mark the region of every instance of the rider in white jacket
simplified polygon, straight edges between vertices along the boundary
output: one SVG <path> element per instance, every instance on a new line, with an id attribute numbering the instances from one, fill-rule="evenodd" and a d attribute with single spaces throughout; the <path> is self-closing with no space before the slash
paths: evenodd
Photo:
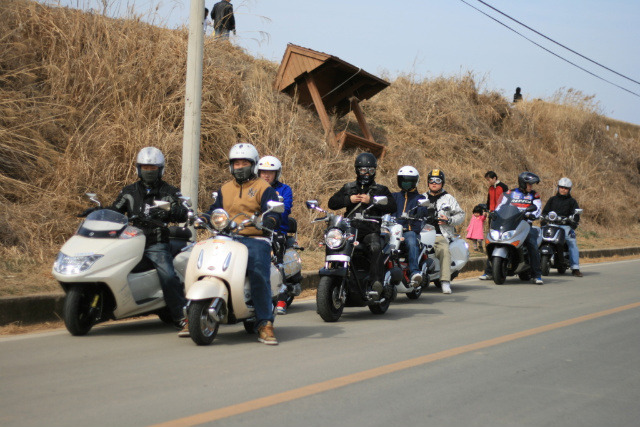
<path id="1" fill-rule="evenodd" d="M 437 217 L 433 224 L 436 229 L 436 234 L 435 253 L 440 262 L 441 268 L 441 275 L 442 293 L 451 294 L 450 282 L 451 278 L 451 258 L 449 248 L 449 239 L 455 235 L 455 226 L 462 224 L 466 213 L 462 210 L 457 201 L 452 195 L 443 190 L 445 179 L 444 173 L 441 170 L 435 169 L 429 172 L 428 177 L 428 182 L 429 190 L 425 195 L 431 203 L 435 203 L 436 207 Z"/>

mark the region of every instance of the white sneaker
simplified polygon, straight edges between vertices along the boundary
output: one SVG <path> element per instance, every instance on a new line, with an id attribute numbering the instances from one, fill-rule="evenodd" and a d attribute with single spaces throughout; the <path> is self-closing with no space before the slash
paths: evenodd
<path id="1" fill-rule="evenodd" d="M 411 285 L 414 287 L 418 287 L 421 283 L 423 278 L 422 277 L 421 273 L 415 273 L 411 278 Z"/>
<path id="2" fill-rule="evenodd" d="M 442 293 L 447 294 L 451 294 L 452 292 L 450 285 L 450 282 L 446 281 L 442 281 L 441 284 L 442 289 Z"/>
<path id="3" fill-rule="evenodd" d="M 480 276 L 477 278 L 480 280 L 493 280 L 493 277 L 490 275 L 484 274 Z"/>

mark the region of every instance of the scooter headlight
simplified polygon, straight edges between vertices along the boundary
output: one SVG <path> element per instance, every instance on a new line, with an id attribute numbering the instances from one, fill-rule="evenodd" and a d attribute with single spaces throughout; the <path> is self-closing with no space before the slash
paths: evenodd
<path id="1" fill-rule="evenodd" d="M 325 242 L 328 248 L 333 249 L 337 249 L 343 246 L 345 242 L 345 238 L 343 233 L 340 229 L 333 228 L 328 231 L 325 235 Z"/>
<path id="2" fill-rule="evenodd" d="M 512 230 L 502 233 L 501 238 L 501 240 L 508 240 L 512 239 L 515 234 L 515 230 Z"/>
<path id="3" fill-rule="evenodd" d="M 490 233 L 490 238 L 494 241 L 496 241 L 500 240 L 500 232 L 497 230 L 491 230 Z"/>
<path id="4" fill-rule="evenodd" d="M 228 226 L 229 222 L 229 216 L 225 210 L 221 209 L 217 209 L 212 212 L 211 218 L 211 223 L 214 228 L 219 231 L 223 230 Z"/>
<path id="5" fill-rule="evenodd" d="M 79 256 L 68 256 L 61 252 L 60 251 L 54 263 L 54 270 L 60 274 L 71 275 L 79 274 L 91 268 L 95 262 L 103 256 L 99 254 Z"/>

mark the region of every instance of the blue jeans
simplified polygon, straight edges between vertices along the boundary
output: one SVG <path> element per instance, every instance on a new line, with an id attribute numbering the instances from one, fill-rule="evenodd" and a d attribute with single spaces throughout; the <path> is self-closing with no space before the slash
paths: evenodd
<path id="1" fill-rule="evenodd" d="M 576 239 L 575 232 L 569 225 L 564 225 L 560 227 L 562 227 L 565 231 L 565 240 L 568 246 L 570 262 L 572 270 L 579 270 L 579 251 Z"/>
<path id="2" fill-rule="evenodd" d="M 248 249 L 248 260 L 247 275 L 250 282 L 251 296 L 255 310 L 256 318 L 256 330 L 260 326 L 268 321 L 273 322 L 273 304 L 271 294 L 270 274 L 271 270 L 271 247 L 267 242 L 253 238 L 241 236 L 235 239 L 239 242 L 245 245 Z"/>
<path id="3" fill-rule="evenodd" d="M 418 237 L 416 233 L 412 231 L 407 231 L 403 233 L 404 241 L 408 259 L 408 267 L 411 275 L 420 272 L 418 265 L 419 247 L 418 241 Z"/>
<path id="4" fill-rule="evenodd" d="M 542 274 L 540 260 L 540 256 L 537 239 L 538 239 L 538 229 L 533 227 L 531 228 L 525 242 L 529 255 L 530 266 L 532 271 L 533 278 L 541 278 Z"/>
<path id="5" fill-rule="evenodd" d="M 175 272 L 169 243 L 156 243 L 149 246 L 145 249 L 144 254 L 151 262 L 155 266 L 163 293 L 164 299 L 174 321 L 179 321 L 184 317 L 183 312 L 183 308 L 186 303 L 184 292 L 184 286 L 178 277 Z"/>

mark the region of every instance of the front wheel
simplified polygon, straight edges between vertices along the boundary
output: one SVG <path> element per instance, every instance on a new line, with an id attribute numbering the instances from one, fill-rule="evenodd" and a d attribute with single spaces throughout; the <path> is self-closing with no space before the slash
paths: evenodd
<path id="1" fill-rule="evenodd" d="M 541 260 L 541 267 L 542 275 L 544 276 L 548 276 L 550 272 L 550 256 L 548 255 L 542 255 Z"/>
<path id="2" fill-rule="evenodd" d="M 209 314 L 208 310 L 212 300 L 202 300 L 200 301 L 193 301 L 189 307 L 188 312 L 188 325 L 191 339 L 198 345 L 208 345 L 212 343 L 217 334 L 219 326 L 219 322 L 215 321 Z"/>
<path id="3" fill-rule="evenodd" d="M 411 291 L 406 293 L 406 295 L 409 299 L 414 300 L 418 299 L 421 296 L 423 288 L 422 286 L 418 286 Z"/>
<path id="4" fill-rule="evenodd" d="M 341 280 L 327 276 L 323 276 L 320 280 L 317 289 L 316 299 L 317 303 L 317 311 L 321 318 L 326 322 L 335 322 L 340 318 L 344 308 L 344 303 L 341 294 L 340 296 Z"/>
<path id="5" fill-rule="evenodd" d="M 563 266 L 558 267 L 557 270 L 559 275 L 561 275 L 565 274 L 565 273 L 567 269 L 567 267 L 563 265 Z"/>
<path id="6" fill-rule="evenodd" d="M 492 270 L 494 283 L 497 285 L 503 285 L 506 279 L 507 265 L 507 260 L 503 258 L 499 257 L 492 257 Z"/>
<path id="7" fill-rule="evenodd" d="M 69 332 L 75 336 L 82 336 L 87 334 L 91 329 L 93 325 L 97 323 L 101 316 L 102 306 L 102 299 L 96 288 L 90 287 L 75 286 L 70 289 L 66 296 L 64 301 L 63 314 L 65 325 Z"/>

